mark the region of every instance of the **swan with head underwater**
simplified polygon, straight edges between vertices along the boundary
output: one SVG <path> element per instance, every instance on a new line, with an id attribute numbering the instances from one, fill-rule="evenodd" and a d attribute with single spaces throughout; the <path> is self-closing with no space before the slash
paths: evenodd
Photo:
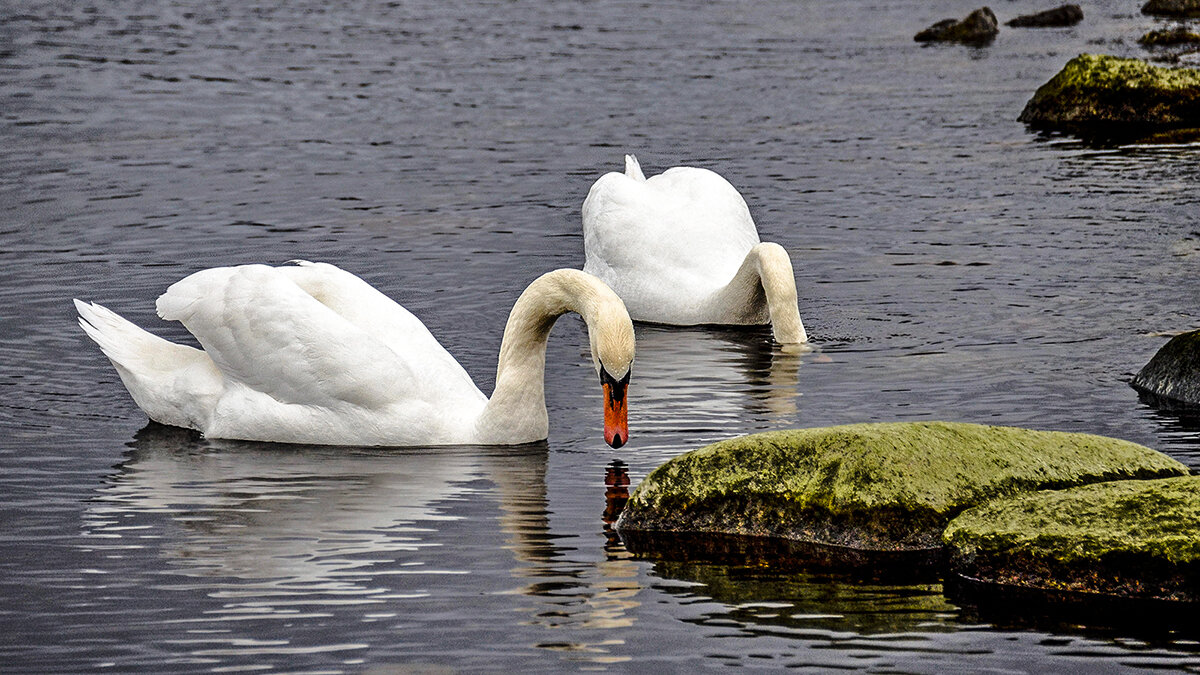
<path id="1" fill-rule="evenodd" d="M 775 340 L 786 346 L 806 347 L 808 338 L 799 313 L 795 278 L 788 253 L 778 244 L 761 242 L 745 201 L 730 183 L 710 169 L 677 166 L 647 180 L 635 156 L 625 155 L 625 173 L 608 172 L 594 183 L 582 206 L 586 272 L 604 281 L 622 298 L 634 320 L 677 325 L 721 324 L 726 325 L 771 324 Z"/>
<path id="2" fill-rule="evenodd" d="M 197 339 L 204 350 L 171 342 L 147 332 L 100 305 L 75 300 L 82 327 L 109 358 L 138 406 L 155 422 L 198 430 L 208 437 L 307 444 L 400 446 L 473 444 L 506 445 L 545 440 L 549 427 L 544 391 L 546 341 L 558 316 L 574 310 L 586 321 L 593 360 L 604 392 L 604 440 L 616 449 L 628 441 L 626 394 L 635 350 L 633 325 L 621 299 L 596 277 L 570 268 L 551 271 L 534 280 L 514 303 L 504 331 L 492 397 L 484 396 L 461 366 L 414 315 L 358 277 L 330 264 L 297 261 L 287 266 L 248 265 L 201 270 L 172 285 L 155 303 L 160 318 L 180 321 Z"/>

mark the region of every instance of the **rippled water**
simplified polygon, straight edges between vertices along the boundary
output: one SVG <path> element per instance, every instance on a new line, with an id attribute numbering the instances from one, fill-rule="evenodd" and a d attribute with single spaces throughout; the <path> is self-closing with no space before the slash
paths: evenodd
<path id="1" fill-rule="evenodd" d="M 1098 147 L 1029 132 L 1014 120 L 1031 92 L 1080 51 L 1139 54 L 1134 39 L 1154 24 L 1132 0 L 1090 2 L 1076 29 L 1004 30 L 991 47 L 917 46 L 911 34 L 941 18 L 966 15 L 972 3 L 634 2 L 266 2 L 111 0 L 105 3 L 25 0 L 0 6 L 0 521 L 0 666 L 6 672 L 148 671 L 425 672 L 432 670 L 651 671 L 799 666 L 914 672 L 1200 670 L 1200 644 L 1188 633 L 1105 628 L 1087 621 L 1002 620 L 958 605 L 936 585 L 881 585 L 764 569 L 635 560 L 606 528 L 606 467 L 623 461 L 634 484 L 661 461 L 716 439 L 768 428 L 907 419 L 947 419 L 1108 434 L 1150 445 L 1200 469 L 1200 421 L 1144 406 L 1125 382 L 1173 332 L 1200 326 L 1200 151 L 1194 146 Z M 649 174 L 685 162 L 719 170 L 744 192 L 765 239 L 782 243 L 794 257 L 804 319 L 820 350 L 800 357 L 777 352 L 766 331 L 639 328 L 629 446 L 613 452 L 601 440 L 600 402 L 581 321 L 565 318 L 554 330 L 548 356 L 549 442 L 516 448 L 348 449 L 214 442 L 168 428 L 148 427 L 107 362 L 76 326 L 69 298 L 96 300 L 173 339 L 185 332 L 153 317 L 153 299 L 170 283 L 204 266 L 303 258 L 333 262 L 359 274 L 417 313 L 488 392 L 502 328 L 514 297 L 540 271 L 583 264 L 578 208 L 592 181 L 635 151 Z M 1002 20 L 1046 7 L 1018 0 L 994 7 Z"/>

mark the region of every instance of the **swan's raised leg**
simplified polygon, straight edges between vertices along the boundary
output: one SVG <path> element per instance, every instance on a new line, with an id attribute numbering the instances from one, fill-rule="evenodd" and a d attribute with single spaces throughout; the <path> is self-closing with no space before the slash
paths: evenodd
<path id="1" fill-rule="evenodd" d="M 135 402 L 152 420 L 164 424 L 200 430 L 215 406 L 223 388 L 223 377 L 208 355 L 201 350 L 167 341 L 140 328 L 101 305 L 75 300 L 80 326 L 99 346 L 112 363 Z"/>

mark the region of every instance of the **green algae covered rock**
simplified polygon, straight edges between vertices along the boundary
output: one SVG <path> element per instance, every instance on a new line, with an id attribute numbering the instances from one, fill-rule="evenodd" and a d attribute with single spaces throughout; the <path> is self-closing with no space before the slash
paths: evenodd
<path id="1" fill-rule="evenodd" d="M 1143 599 L 1200 602 L 1200 475 L 1157 480 L 1111 482 L 1058 491 L 1045 491 L 991 502 L 962 513 L 949 524 L 942 538 L 950 551 L 950 569 L 969 579 L 1012 587 Z"/>
<path id="2" fill-rule="evenodd" d="M 1140 392 L 1149 395 L 1154 402 L 1164 407 L 1200 407 L 1200 329 L 1175 336 L 1154 355 L 1129 383 Z"/>
<path id="3" fill-rule="evenodd" d="M 1165 47 L 1181 45 L 1191 45 L 1200 44 L 1200 33 L 1193 32 L 1184 27 L 1181 26 L 1169 29 L 1159 29 L 1148 31 L 1137 42 L 1144 47 Z"/>
<path id="4" fill-rule="evenodd" d="M 704 533 L 779 538 L 871 551 L 914 551 L 940 548 L 942 529 L 957 513 L 990 499 L 1047 488 L 1064 488 L 1100 481 L 1185 475 L 1186 467 L 1162 454 L 1131 442 L 1091 435 L 943 422 L 863 424 L 762 433 L 719 442 L 672 459 L 648 475 L 632 495 L 616 526 L 624 539 L 629 532 L 642 541 L 655 533 Z"/>
<path id="5" fill-rule="evenodd" d="M 1022 122 L 1041 127 L 1068 128 L 1091 125 L 1125 125 L 1149 127 L 1200 127 L 1200 70 L 1156 67 L 1140 60 L 1087 54 L 1075 57 L 1056 75 L 1036 91 L 1018 118 Z"/>

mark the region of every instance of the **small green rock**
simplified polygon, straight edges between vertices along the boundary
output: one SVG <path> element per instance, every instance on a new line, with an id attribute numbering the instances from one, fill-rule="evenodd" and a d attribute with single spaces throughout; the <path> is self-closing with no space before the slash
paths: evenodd
<path id="1" fill-rule="evenodd" d="M 1042 127 L 1066 127 L 1105 124 L 1200 127 L 1200 70 L 1156 67 L 1141 60 L 1086 54 L 1074 58 L 1056 75 L 1036 91 L 1019 117 L 1019 121 Z"/>
<path id="2" fill-rule="evenodd" d="M 1138 43 L 1146 47 L 1161 47 L 1192 44 L 1200 44 L 1200 33 L 1193 32 L 1183 27 L 1177 27 L 1173 29 L 1158 29 L 1150 31 L 1139 38 Z"/>
<path id="3" fill-rule="evenodd" d="M 1139 391 L 1149 395 L 1165 407 L 1200 407 L 1200 329 L 1175 336 L 1154 355 L 1132 380 L 1130 384 Z"/>
<path id="4" fill-rule="evenodd" d="M 1046 491 L 990 502 L 962 513 L 949 524 L 942 538 L 950 551 L 950 568 L 965 577 L 979 581 L 1048 591 L 1099 594 L 1129 598 L 1200 602 L 1200 475 L 1157 480 L 1111 482 L 1058 491 Z"/>
<path id="5" fill-rule="evenodd" d="M 1186 467 L 1162 454 L 1131 442 L 1091 435 L 943 422 L 865 424 L 770 432 L 731 439 L 676 457 L 649 474 L 632 495 L 616 527 L 623 533 L 702 532 L 786 538 L 815 543 L 880 551 L 936 549 L 946 523 L 963 510 L 993 498 L 1047 488 L 1063 488 L 1100 481 L 1185 475 Z"/>

